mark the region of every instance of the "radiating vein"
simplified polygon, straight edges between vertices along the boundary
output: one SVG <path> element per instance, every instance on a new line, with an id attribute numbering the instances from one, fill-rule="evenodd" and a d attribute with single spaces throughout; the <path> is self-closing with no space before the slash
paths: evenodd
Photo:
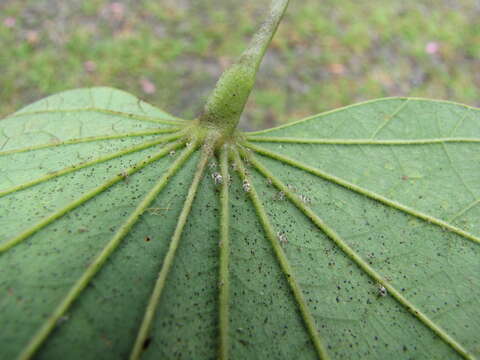
<path id="1" fill-rule="evenodd" d="M 441 228 L 457 234 L 478 244 L 480 244 L 480 238 L 448 223 L 444 221 L 401 204 L 394 200 L 389 199 L 383 196 L 359 186 L 342 179 L 334 175 L 325 172 L 288 157 L 279 154 L 249 143 L 244 143 L 245 146 L 259 153 L 279 161 L 293 166 L 317 176 L 346 188 L 355 192 L 404 212 L 412 216 L 441 227 Z"/>
<path id="2" fill-rule="evenodd" d="M 178 127 L 171 127 L 169 128 L 152 129 L 139 132 L 123 133 L 111 135 L 95 136 L 86 137 L 80 138 L 76 138 L 68 140 L 55 142 L 36 145 L 22 148 L 9 150 L 0 152 L 0 156 L 37 150 L 53 147 L 75 144 L 84 143 L 114 139 L 118 139 L 151 135 L 155 135 L 159 134 L 176 132 L 182 129 Z"/>
<path id="3" fill-rule="evenodd" d="M 147 305 L 142 323 L 139 329 L 135 343 L 130 356 L 130 360 L 139 359 L 143 350 L 143 346 L 145 342 L 153 320 L 157 306 L 166 283 L 167 277 L 174 261 L 175 255 L 189 214 L 207 163 L 211 154 L 211 149 L 204 146 L 201 158 L 197 166 L 194 178 L 188 192 L 173 235 L 166 255 L 149 301 Z"/>
<path id="4" fill-rule="evenodd" d="M 339 139 L 317 138 L 278 137 L 272 136 L 247 136 L 247 140 L 254 142 L 292 143 L 303 144 L 323 144 L 346 145 L 423 145 L 432 144 L 455 143 L 480 143 L 480 138 L 464 138 L 466 137 L 458 138 L 453 137 L 437 138 L 415 139 Z"/>
<path id="5" fill-rule="evenodd" d="M 397 114 L 401 112 L 405 106 L 409 103 L 410 99 L 407 98 L 404 102 L 397 107 L 391 114 L 387 116 L 385 120 L 374 132 L 371 136 L 373 140 L 380 132 L 382 130 L 388 125 Z"/>
<path id="6" fill-rule="evenodd" d="M 178 139 L 186 132 L 178 132 L 178 133 L 163 137 L 135 146 L 130 147 L 120 151 L 97 158 L 93 160 L 76 164 L 53 172 L 22 184 L 14 186 L 0 192 L 0 198 L 7 195 L 33 186 L 47 181 L 51 179 L 71 173 L 90 166 L 98 164 L 126 155 L 149 148 L 156 145 Z"/>
<path id="7" fill-rule="evenodd" d="M 229 308 L 230 304 L 229 297 L 229 289 L 230 285 L 229 272 L 229 258 L 230 254 L 229 233 L 229 219 L 230 215 L 229 192 L 229 184 L 230 184 L 228 168 L 228 151 L 225 147 L 221 149 L 220 158 L 220 164 L 222 180 L 222 186 L 220 196 L 220 229 L 219 280 L 219 360 L 228 360 L 229 356 Z"/>
<path id="8" fill-rule="evenodd" d="M 26 112 L 14 113 L 6 118 L 15 118 L 19 117 L 36 115 L 58 113 L 70 113 L 91 112 L 95 112 L 109 115 L 131 119 L 148 122 L 167 124 L 181 124 L 185 122 L 185 120 L 173 117 L 174 116 L 169 115 L 172 119 L 168 119 L 145 116 L 117 111 L 105 109 L 90 107 L 85 108 L 59 109 L 45 110 L 41 110 Z"/>
<path id="9" fill-rule="evenodd" d="M 392 182 L 392 184 L 388 186 L 388 189 L 385 189 L 385 194 L 388 196 L 393 196 L 393 195 L 398 188 L 404 186 L 404 181 L 400 180 L 399 178 L 396 182 Z M 405 168 L 401 160 L 395 151 L 395 149 L 391 147 L 388 148 L 388 149 L 390 153 L 391 153 L 397 164 L 398 169 L 400 169 L 401 173 L 404 174 L 408 174 L 408 172 Z M 409 192 L 409 188 L 405 189 L 405 188 L 401 191 L 405 194 Z M 364 158 L 368 158 L 366 155 Z"/>
<path id="10" fill-rule="evenodd" d="M 469 192 L 473 199 L 476 199 L 477 197 L 475 193 L 473 191 L 468 185 L 463 178 L 461 174 L 457 169 L 447 148 L 445 144 L 442 144 L 442 148 L 449 162 L 451 167 L 458 178 L 463 185 L 465 189 Z"/>
<path id="11" fill-rule="evenodd" d="M 278 189 L 283 192 L 290 201 L 321 230 L 349 257 L 366 273 L 373 279 L 387 289 L 389 294 L 393 296 L 396 300 L 428 328 L 454 349 L 458 353 L 466 359 L 474 360 L 473 355 L 468 352 L 464 347 L 449 335 L 446 331 L 436 324 L 425 314 L 408 300 L 392 285 L 376 271 L 360 256 L 328 225 L 309 207 L 302 202 L 302 200 L 277 178 L 253 156 L 248 157 L 253 166 L 268 179 L 270 179 L 273 185 Z"/>
<path id="12" fill-rule="evenodd" d="M 49 316 L 43 325 L 33 337 L 19 357 L 20 360 L 26 360 L 31 358 L 43 343 L 54 328 L 60 319 L 89 283 L 90 281 L 101 268 L 108 258 L 115 250 L 123 239 L 145 211 L 151 203 L 165 186 L 171 178 L 194 151 L 194 147 L 192 146 L 186 149 L 175 161 L 172 165 L 143 199 L 121 227 L 88 267 L 83 274 L 77 281 L 54 311 Z M 154 161 L 159 159 L 161 153 L 165 154 L 166 148 L 155 157 Z"/>
<path id="13" fill-rule="evenodd" d="M 242 161 L 237 151 L 234 154 L 237 170 L 243 182 L 247 182 L 250 186 L 249 195 L 262 225 L 264 229 L 265 233 L 271 244 L 279 264 L 283 272 L 290 287 L 304 322 L 316 351 L 320 359 L 330 359 L 321 339 L 313 317 L 311 314 L 300 287 L 295 277 L 290 264 L 279 242 L 275 231 L 268 218 L 268 216 L 256 192 L 252 182 L 246 171 Z"/>
<path id="14" fill-rule="evenodd" d="M 453 136 L 458 129 L 463 123 L 467 117 L 469 113 L 470 112 L 466 111 L 465 112 L 461 118 L 459 119 L 457 123 L 454 127 L 450 132 L 450 136 Z"/>
<path id="15" fill-rule="evenodd" d="M 455 220 L 480 203 L 480 198 L 478 199 L 477 199 L 468 205 L 463 209 L 456 214 L 451 218 L 450 217 L 449 222 L 453 222 Z"/>
<path id="16" fill-rule="evenodd" d="M 122 180 L 127 176 L 131 175 L 143 168 L 149 164 L 158 160 L 168 154 L 173 150 L 178 148 L 184 144 L 183 139 L 165 147 L 155 155 L 150 158 L 146 159 L 127 169 L 124 173 L 115 175 L 107 181 L 75 200 L 71 202 L 64 207 L 43 219 L 36 224 L 27 229 L 20 234 L 0 244 L 0 254 L 28 238 L 40 230 L 66 214 L 104 191 L 115 184 Z"/>

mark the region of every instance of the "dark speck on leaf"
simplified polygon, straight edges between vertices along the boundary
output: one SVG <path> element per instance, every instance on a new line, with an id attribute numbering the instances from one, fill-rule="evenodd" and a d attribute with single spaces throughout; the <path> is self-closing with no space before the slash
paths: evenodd
<path id="1" fill-rule="evenodd" d="M 143 344 L 142 349 L 145 350 L 150 346 L 152 339 L 153 338 L 150 337 L 146 338 Z"/>
<path id="2" fill-rule="evenodd" d="M 241 339 L 239 341 L 242 345 L 247 346 L 250 344 L 246 341 Z"/>

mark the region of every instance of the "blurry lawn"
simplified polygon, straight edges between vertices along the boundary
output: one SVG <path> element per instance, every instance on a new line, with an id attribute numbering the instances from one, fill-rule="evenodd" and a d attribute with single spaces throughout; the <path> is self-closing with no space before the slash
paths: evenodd
<path id="1" fill-rule="evenodd" d="M 71 88 L 102 85 L 124 89 L 180 117 L 191 118 L 197 115 L 221 71 L 239 55 L 249 37 L 258 25 L 270 0 L 128 0 L 113 2 L 102 0 L 1 0 L 0 8 L 0 118 L 33 101 L 53 93 Z M 344 105 L 379 97 L 403 95 L 447 99 L 480 107 L 480 2 L 476 0 L 291 0 L 290 8 L 266 57 L 241 125 L 246 129 L 264 128 Z"/>

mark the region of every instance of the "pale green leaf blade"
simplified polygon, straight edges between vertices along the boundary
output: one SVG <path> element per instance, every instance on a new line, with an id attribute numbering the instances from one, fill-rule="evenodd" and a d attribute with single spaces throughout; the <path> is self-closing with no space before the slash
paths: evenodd
<path id="1" fill-rule="evenodd" d="M 181 121 L 181 120 L 151 105 L 124 91 L 112 88 L 104 87 L 94 87 L 90 88 L 77 89 L 65 91 L 42 99 L 27 106 L 16 112 L 13 116 L 26 116 L 30 114 L 57 113 L 77 111 L 98 113 L 114 115 L 154 122 L 158 122 Z"/>
<path id="2" fill-rule="evenodd" d="M 277 189 L 264 185 L 265 205 L 273 216 L 278 231 L 286 236 L 284 248 L 293 263 L 294 271 L 308 296 L 319 328 L 326 340 L 333 358 L 395 358 L 396 353 L 423 359 L 433 358 L 460 358 L 457 354 L 430 329 L 408 312 L 408 308 L 392 297 L 390 292 L 386 297 L 380 296 L 380 283 L 371 277 L 330 238 L 304 214 L 289 203 L 287 195 L 281 197 Z M 450 321 L 464 311 L 463 307 L 457 309 L 457 301 L 464 302 L 463 298 L 458 299 L 455 288 L 448 290 L 432 286 L 428 281 L 434 275 L 439 277 L 443 274 L 441 261 L 437 260 L 439 250 L 435 252 L 435 257 L 423 255 L 427 251 L 437 250 L 431 234 L 427 233 L 425 242 L 418 246 L 418 254 L 413 248 L 417 245 L 408 238 L 416 236 L 424 229 L 411 229 L 407 219 L 401 214 L 397 215 L 403 220 L 398 226 L 405 228 L 400 237 L 396 224 L 385 225 L 385 216 L 388 220 L 396 210 L 389 209 L 372 201 L 368 202 L 361 196 L 353 196 L 347 191 L 327 182 L 319 181 L 315 176 L 306 177 L 299 171 L 283 165 L 282 172 L 274 177 L 281 180 L 292 193 L 300 199 L 310 196 L 307 205 L 300 201 L 302 207 L 310 207 L 330 228 L 338 231 L 343 241 L 349 246 L 384 279 L 385 286 L 392 286 L 414 304 L 431 316 L 431 312 L 451 310 Z M 448 275 L 462 280 L 462 270 L 473 271 L 477 266 L 475 255 L 463 259 L 463 250 L 452 265 L 461 268 Z M 257 159 L 273 172 L 278 169 L 278 162 L 262 157 Z M 445 236 L 439 228 L 435 235 Z M 475 244 L 471 243 L 467 250 L 474 249 Z M 466 281 L 471 283 L 473 278 L 467 277 Z M 463 322 L 469 322 L 462 314 Z M 422 269 L 420 277 L 417 269 Z M 401 262 L 407 260 L 407 266 Z M 438 316 L 432 316 L 436 322 Z M 257 185 L 262 187 L 262 180 Z M 361 213 L 360 219 L 355 215 Z M 423 300 L 419 305 L 419 298 Z"/>
<path id="3" fill-rule="evenodd" d="M 0 154 L 0 197 L 5 199 L 0 220 L 0 245 L 45 219 L 45 214 L 38 211 L 38 204 L 48 213 L 53 214 L 57 213 L 77 199 L 99 187 L 114 176 L 121 174 L 127 175 L 126 171 L 133 166 L 155 152 L 160 144 L 178 137 L 179 125 L 162 122 L 169 116 L 164 114 L 160 120 L 161 111 L 152 111 L 153 107 L 142 104 L 140 100 L 121 91 L 107 88 L 94 88 L 69 91 L 55 95 L 34 104 L 1 121 L 1 133 L 6 136 Z M 130 111 L 129 113 L 117 112 L 105 112 L 116 105 Z M 12 218 L 19 218 L 22 222 L 12 221 Z M 94 108 L 93 103 L 104 104 Z M 60 196 L 51 196 L 57 192 Z M 71 187 L 72 181 L 77 185 Z M 166 132 L 165 137 L 159 137 Z"/>
<path id="4" fill-rule="evenodd" d="M 424 100 L 387 99 L 352 106 L 249 137 L 251 143 L 246 145 L 260 154 L 259 160 L 280 180 L 289 185 L 290 192 L 301 198 L 338 238 L 359 256 L 355 263 L 363 262 L 372 268 L 386 285 L 399 293 L 396 303 L 404 310 L 411 304 L 421 312 L 416 320 L 455 348 L 458 344 L 458 354 L 480 354 L 478 335 L 480 328 L 479 305 L 480 287 L 476 277 L 480 269 L 480 224 L 479 220 L 480 176 L 480 111 L 462 105 Z M 365 325 L 357 335 L 362 339 L 351 351 L 364 358 L 361 347 L 373 337 L 380 338 L 374 325 Z M 409 352 L 413 348 L 407 345 L 427 336 L 404 330 L 397 337 Z M 426 348 L 441 349 L 438 344 L 416 345 L 416 356 L 428 358 Z M 338 281 L 337 288 L 330 288 L 339 304 L 346 301 L 342 284 Z M 406 314 L 395 318 L 395 329 L 407 326 L 410 315 Z M 386 325 L 393 322 L 380 311 L 373 311 L 373 316 L 384 319 Z M 361 303 L 360 290 L 355 290 L 353 298 Z M 355 310 L 347 305 L 348 312 L 355 314 L 367 310 Z M 447 358 L 454 356 L 440 353 L 433 358 Z M 349 278 L 354 274 L 342 270 L 343 278 Z M 351 135 L 347 130 L 347 124 L 350 119 Z M 375 280 L 372 288 L 369 293 L 375 294 Z M 361 266 L 354 271 L 366 273 Z M 383 116 L 376 115 L 380 108 Z"/>
<path id="5" fill-rule="evenodd" d="M 86 316 L 74 316 L 67 304 L 67 312 L 58 317 L 55 313 L 70 296 L 75 300 L 84 293 L 71 295 L 79 280 L 90 272 L 94 276 L 98 268 L 92 266 L 95 258 L 116 238 L 113 252 L 126 235 L 119 235 L 123 226 L 130 222 L 127 231 L 138 222 L 136 229 L 148 226 L 142 213 L 152 214 L 154 220 L 170 209 L 175 222 L 175 209 L 181 208 L 176 198 L 183 196 L 183 186 L 177 186 L 170 190 L 163 201 L 142 204 L 142 200 L 162 175 L 177 171 L 172 165 L 181 142 L 166 144 L 181 137 L 182 122 L 124 92 L 106 88 L 95 88 L 70 91 L 55 95 L 34 104 L 1 121 L 0 126 L 4 141 L 0 155 L 2 170 L 0 220 L 1 279 L 2 337 L 2 358 L 16 358 L 36 338 L 41 344 L 49 333 L 50 321 L 57 321 L 57 330 L 66 322 L 75 328 L 74 338 L 59 342 L 70 349 L 75 343 L 80 357 L 82 349 L 90 348 L 93 353 L 102 351 L 102 346 L 113 346 L 112 340 L 102 328 L 119 327 L 115 322 L 125 317 L 112 317 L 112 309 L 103 312 L 110 315 L 111 322 L 99 325 L 97 332 L 89 331 L 98 324 L 96 310 L 101 302 L 109 303 L 108 298 L 121 299 L 115 292 L 130 291 L 111 283 L 99 283 L 103 295 L 94 297 L 94 305 L 85 310 Z M 115 338 L 116 344 L 128 344 L 132 334 L 127 333 L 127 338 Z M 151 282 L 139 279 L 140 284 L 150 291 Z M 148 235 L 135 239 L 137 245 L 145 243 Z M 68 352 L 65 347 L 55 346 L 57 353 Z M 79 340 L 78 332 L 91 334 Z M 110 254 L 106 253 L 100 257 L 105 262 Z M 121 270 L 116 276 L 119 281 L 123 274 Z M 135 330 L 137 322 L 129 327 Z M 85 291 L 96 286 L 91 284 Z M 137 307 L 140 314 L 142 304 Z M 127 221 L 136 212 L 135 217 Z"/>
<path id="6" fill-rule="evenodd" d="M 265 148 L 290 157 L 345 181 L 447 222 L 480 237 L 480 224 L 477 220 L 480 214 L 480 140 L 480 110 L 448 102 L 395 98 L 369 102 L 341 109 L 263 133 L 262 142 L 271 137 L 293 137 L 305 133 L 300 141 L 254 143 Z M 329 139 L 316 144 L 303 144 L 299 142 L 314 139 Z M 249 138 L 253 141 L 258 137 L 254 135 Z"/>
<path id="7" fill-rule="evenodd" d="M 137 222 L 88 287 L 70 309 L 66 318 L 55 331 L 38 353 L 38 358 L 52 359 L 59 358 L 67 354 L 73 358 L 80 358 L 86 353 L 94 357 L 110 359 L 119 358 L 128 358 L 134 343 L 149 297 L 168 248 L 170 239 L 182 207 L 188 187 L 178 185 L 188 183 L 199 156 L 193 156 L 151 204 L 148 209 Z M 151 185 L 166 170 L 157 163 L 152 178 L 147 173 L 141 174 L 146 182 L 149 177 Z M 155 336 L 152 345 L 160 343 L 160 336 Z"/>

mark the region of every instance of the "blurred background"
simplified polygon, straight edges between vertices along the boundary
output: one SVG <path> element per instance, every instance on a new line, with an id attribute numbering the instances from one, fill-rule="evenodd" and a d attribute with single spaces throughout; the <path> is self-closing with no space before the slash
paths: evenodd
<path id="1" fill-rule="evenodd" d="M 208 95 L 223 69 L 236 59 L 261 21 L 269 5 L 270 0 L 126 0 L 118 1 L 96 0 L 0 0 L 0 118 L 40 98 L 66 89 L 102 85 L 123 89 L 179 117 L 192 118 L 199 114 Z M 399 95 L 446 99 L 480 107 L 480 0 L 291 0 L 290 6 L 264 61 L 241 124 L 247 130 L 261 129 L 301 118 L 338 107 L 374 98 Z"/>

